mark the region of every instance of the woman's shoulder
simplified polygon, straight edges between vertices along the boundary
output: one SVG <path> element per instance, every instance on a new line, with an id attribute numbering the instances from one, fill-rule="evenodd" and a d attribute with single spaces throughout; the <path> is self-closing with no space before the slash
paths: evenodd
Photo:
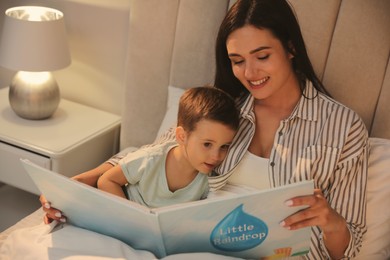
<path id="1" fill-rule="evenodd" d="M 358 114 L 352 109 L 346 105 L 321 91 L 316 88 L 313 83 L 308 80 L 307 79 L 306 86 L 303 92 L 303 96 L 308 100 L 312 100 L 313 101 L 314 109 L 316 109 L 320 112 L 337 111 L 339 111 L 343 113 L 349 113 L 358 116 Z"/>
<path id="2" fill-rule="evenodd" d="M 298 111 L 301 116 L 307 119 L 313 120 L 329 129 L 338 129 L 338 132 L 345 132 L 346 135 L 351 132 L 359 133 L 363 136 L 367 136 L 367 130 L 363 119 L 356 111 L 339 101 L 316 89 L 311 82 L 307 82 L 307 83 Z"/>
<path id="3" fill-rule="evenodd" d="M 343 122 L 348 124 L 348 122 L 363 122 L 362 118 L 354 110 L 342 103 L 338 101 L 326 94 L 316 89 L 310 81 L 308 81 L 306 87 L 303 92 L 300 102 L 295 113 L 296 113 L 303 118 L 316 121 L 322 121 L 331 122 L 332 117 L 334 120 L 339 119 Z"/>
<path id="4" fill-rule="evenodd" d="M 305 106 L 313 106 L 312 109 L 317 111 L 320 113 L 324 113 L 326 114 L 330 112 L 334 113 L 338 113 L 352 115 L 355 117 L 359 117 L 358 113 L 357 113 L 351 108 L 339 101 L 319 90 L 314 85 L 311 81 L 307 80 L 306 82 L 306 86 L 303 92 L 304 97 L 307 101 Z"/>
<path id="5" fill-rule="evenodd" d="M 355 132 L 355 134 L 360 133 L 359 135 L 362 137 L 368 137 L 368 132 L 367 128 L 363 119 L 356 111 L 344 104 L 322 93 L 319 93 L 318 98 L 319 100 L 318 105 L 319 109 L 318 118 L 327 121 L 328 123 L 338 127 L 340 130 L 344 129 L 348 132 Z"/>
<path id="6" fill-rule="evenodd" d="M 320 111 L 326 111 L 331 112 L 340 116 L 346 116 L 351 117 L 355 120 L 362 120 L 362 119 L 358 113 L 353 109 L 349 107 L 341 102 L 323 93 L 319 92 L 318 96 L 319 100 L 319 104 Z"/>

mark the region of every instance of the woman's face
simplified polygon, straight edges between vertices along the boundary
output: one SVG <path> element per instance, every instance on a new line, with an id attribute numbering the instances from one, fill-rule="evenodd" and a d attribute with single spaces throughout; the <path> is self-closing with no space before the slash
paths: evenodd
<path id="1" fill-rule="evenodd" d="M 232 32 L 227 39 L 226 43 L 228 55 L 230 59 L 233 72 L 235 76 L 256 99 L 263 100 L 288 94 L 292 88 L 299 88 L 293 68 L 291 59 L 293 58 L 292 54 L 288 53 L 278 39 L 267 29 L 259 29 L 253 26 L 247 25 Z"/>

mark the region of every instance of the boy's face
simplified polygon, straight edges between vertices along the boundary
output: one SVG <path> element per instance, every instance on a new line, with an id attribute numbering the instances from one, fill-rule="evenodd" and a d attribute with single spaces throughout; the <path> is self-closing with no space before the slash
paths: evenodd
<path id="1" fill-rule="evenodd" d="M 185 138 L 182 144 L 183 146 L 184 156 L 186 156 L 189 163 L 198 171 L 202 173 L 208 174 L 223 161 L 226 156 L 229 147 L 236 132 L 229 127 L 221 123 L 210 120 L 202 120 L 197 123 L 195 129 L 189 133 L 184 131 Z"/>

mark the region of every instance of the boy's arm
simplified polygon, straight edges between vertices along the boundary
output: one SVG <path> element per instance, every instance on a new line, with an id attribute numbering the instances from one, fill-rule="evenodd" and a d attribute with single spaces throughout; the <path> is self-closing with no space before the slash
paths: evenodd
<path id="1" fill-rule="evenodd" d="M 74 176 L 71 178 L 73 179 L 91 186 L 93 187 L 97 187 L 97 181 L 102 174 L 115 166 L 109 163 L 104 163 L 93 169 Z M 59 209 L 58 209 L 51 207 L 50 203 L 46 200 L 45 196 L 41 195 L 39 198 L 40 202 L 41 202 L 43 211 L 46 213 L 44 219 L 44 223 L 48 224 L 55 220 L 63 222 L 67 221 L 66 220 L 66 218 Z"/>
<path id="2" fill-rule="evenodd" d="M 74 176 L 71 178 L 73 179 L 93 187 L 97 187 L 97 182 L 100 176 L 104 174 L 107 171 L 114 167 L 112 164 L 106 162 L 93 169 L 90 170 Z"/>
<path id="3" fill-rule="evenodd" d="M 120 165 L 116 165 L 107 171 L 102 175 L 100 177 L 97 182 L 97 187 L 100 189 L 121 197 L 126 199 L 126 197 L 121 187 L 127 184 L 127 180 L 122 170 Z"/>

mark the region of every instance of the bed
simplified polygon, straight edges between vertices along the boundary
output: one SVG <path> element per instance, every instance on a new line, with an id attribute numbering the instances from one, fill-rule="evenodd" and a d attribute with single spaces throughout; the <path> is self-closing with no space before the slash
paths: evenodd
<path id="1" fill-rule="evenodd" d="M 355 259 L 390 259 L 390 209 L 388 200 L 390 193 L 390 114 L 390 68 L 389 64 L 390 42 L 390 17 L 388 13 L 390 9 L 390 0 L 345 0 L 311 1 L 290 0 L 296 11 L 315 70 L 328 89 L 335 98 L 355 110 L 363 119 L 369 131 L 371 146 L 369 164 L 367 231 L 360 255 Z M 127 62 L 126 66 L 127 72 L 120 142 L 121 150 L 150 143 L 163 131 L 174 123 L 178 98 L 185 88 L 213 83 L 214 63 L 213 57 L 215 36 L 219 25 L 229 7 L 235 1 L 183 0 L 132 0 L 130 9 Z M 42 225 L 43 212 L 38 210 L 0 234 L 0 259 L 15 259 L 19 256 L 34 259 L 155 259 L 151 252 L 137 250 L 112 239 L 67 225 Z M 205 253 L 171 255 L 165 259 L 198 259 L 202 256 L 206 259 L 229 259 L 227 257 Z M 78 238 L 75 242 L 75 237 L 84 239 L 82 244 Z"/>

